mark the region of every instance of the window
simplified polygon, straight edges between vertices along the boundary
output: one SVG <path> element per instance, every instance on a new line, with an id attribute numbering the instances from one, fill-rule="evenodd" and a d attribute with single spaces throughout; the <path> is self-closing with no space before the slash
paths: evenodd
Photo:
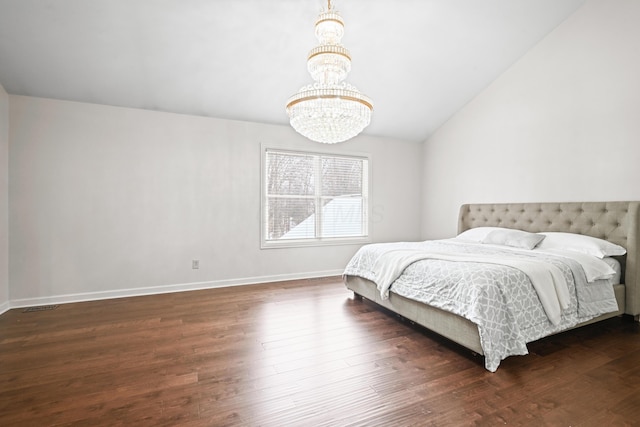
<path id="1" fill-rule="evenodd" d="M 290 151 L 267 148 L 263 150 L 262 247 L 309 245 L 361 241 L 368 236 L 368 157 Z"/>

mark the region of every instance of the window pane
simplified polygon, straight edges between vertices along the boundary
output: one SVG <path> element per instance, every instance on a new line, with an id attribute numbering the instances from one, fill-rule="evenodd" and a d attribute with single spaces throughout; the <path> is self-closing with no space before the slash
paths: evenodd
<path id="1" fill-rule="evenodd" d="M 363 159 L 330 157 L 322 157 L 322 196 L 362 195 Z"/>
<path id="2" fill-rule="evenodd" d="M 289 239 L 312 238 L 316 238 L 315 227 L 315 203 L 313 198 L 299 199 L 301 198 L 290 198 L 268 197 L 267 202 L 268 218 L 267 235 L 267 239 Z"/>
<path id="3" fill-rule="evenodd" d="M 350 237 L 363 235 L 363 199 L 360 197 L 343 197 L 341 198 L 326 199 L 322 209 L 322 237 Z"/>
<path id="4" fill-rule="evenodd" d="M 314 156 L 308 155 L 302 155 L 274 152 L 268 152 L 266 159 L 267 182 L 268 184 L 267 191 L 268 195 L 314 195 L 314 184 L 315 175 L 314 170 Z"/>
<path id="5" fill-rule="evenodd" d="M 328 154 L 292 152 L 275 149 L 266 149 L 264 153 L 263 178 L 263 218 L 262 223 L 263 247 L 269 247 L 268 242 L 272 242 L 275 247 L 290 240 L 290 245 L 322 243 L 325 238 L 327 243 L 334 243 L 342 238 L 368 237 L 368 159 L 363 157 Z"/>

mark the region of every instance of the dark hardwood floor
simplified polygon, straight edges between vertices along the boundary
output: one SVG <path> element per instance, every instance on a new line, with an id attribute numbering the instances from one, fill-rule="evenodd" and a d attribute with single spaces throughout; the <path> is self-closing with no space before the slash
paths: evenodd
<path id="1" fill-rule="evenodd" d="M 0 316 L 0 425 L 5 426 L 125 426 L 291 426 L 522 425 L 574 426 L 639 425 L 640 416 L 640 329 L 638 323 L 617 318 L 541 340 L 529 346 L 531 355 L 506 358 L 496 373 L 485 371 L 482 358 L 377 308 L 368 301 L 355 301 L 338 277 L 60 305 L 56 310 L 28 312 L 16 308 Z"/>

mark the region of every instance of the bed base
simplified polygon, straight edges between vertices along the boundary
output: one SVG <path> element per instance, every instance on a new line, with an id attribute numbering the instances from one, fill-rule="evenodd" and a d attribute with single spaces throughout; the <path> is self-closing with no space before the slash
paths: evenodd
<path id="1" fill-rule="evenodd" d="M 346 287 L 354 292 L 354 298 L 360 300 L 364 298 L 448 339 L 480 355 L 484 354 L 481 345 L 477 325 L 467 319 L 457 315 L 404 297 L 390 292 L 389 299 L 382 300 L 374 282 L 358 277 L 348 275 L 345 279 Z M 625 300 L 625 285 L 614 285 L 614 290 L 618 304 L 618 311 L 605 314 L 578 324 L 561 332 L 590 324 L 624 314 Z"/>
<path id="2" fill-rule="evenodd" d="M 390 299 L 382 300 L 375 284 L 363 278 L 352 276 L 347 276 L 344 281 L 348 289 L 352 290 L 354 294 L 367 299 L 405 318 L 463 346 L 478 354 L 483 354 L 478 331 L 477 325 L 466 319 L 457 315 L 401 296 L 390 292 Z"/>

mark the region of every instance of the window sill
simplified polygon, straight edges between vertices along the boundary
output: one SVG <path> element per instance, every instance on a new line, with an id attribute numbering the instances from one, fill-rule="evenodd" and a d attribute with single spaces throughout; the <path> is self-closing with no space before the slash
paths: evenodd
<path id="1" fill-rule="evenodd" d="M 304 247 L 320 247 L 329 246 L 352 245 L 361 245 L 371 243 L 371 238 L 367 236 L 365 237 L 341 238 L 307 239 L 296 239 L 265 241 L 261 241 L 261 249 L 295 248 Z"/>

